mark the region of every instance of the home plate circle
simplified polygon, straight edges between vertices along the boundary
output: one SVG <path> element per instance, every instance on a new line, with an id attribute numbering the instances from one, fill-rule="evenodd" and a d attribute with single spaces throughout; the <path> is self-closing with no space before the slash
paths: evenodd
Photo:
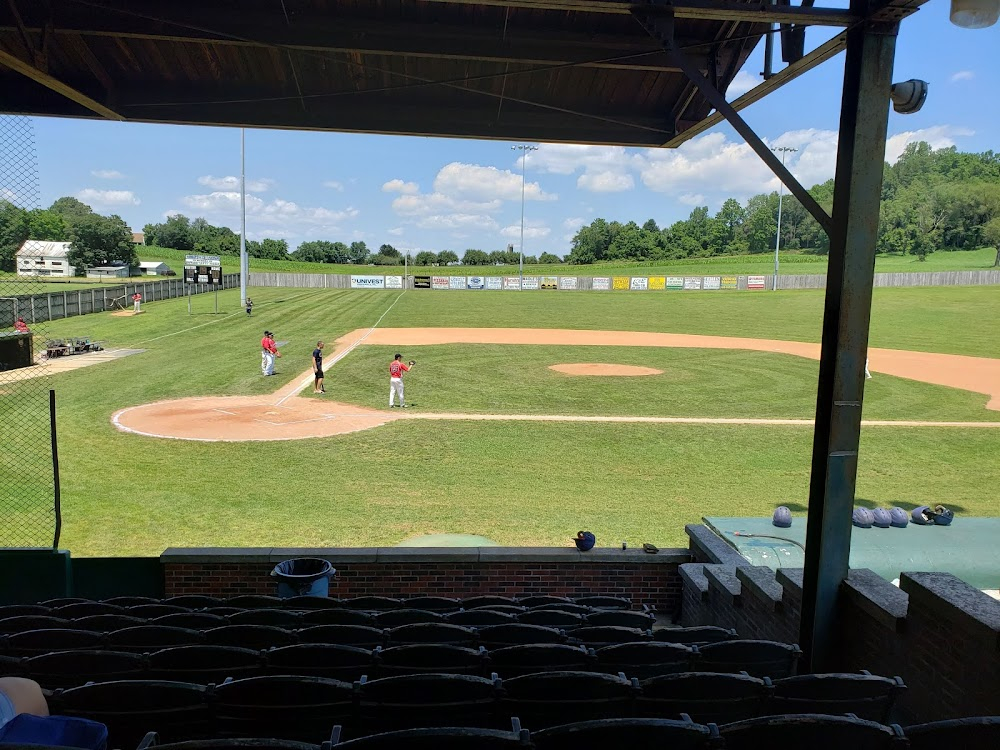
<path id="1" fill-rule="evenodd" d="M 628 365 L 600 363 L 568 363 L 551 365 L 548 369 L 568 375 L 579 376 L 627 377 L 658 375 L 663 374 L 662 370 L 648 367 Z"/>

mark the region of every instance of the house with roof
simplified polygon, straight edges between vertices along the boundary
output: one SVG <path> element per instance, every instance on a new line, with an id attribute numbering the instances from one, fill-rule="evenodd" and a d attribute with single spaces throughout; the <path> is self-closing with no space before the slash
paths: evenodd
<path id="1" fill-rule="evenodd" d="M 76 269 L 68 263 L 68 254 L 71 242 L 63 242 L 32 240 L 26 240 L 16 253 L 16 272 L 20 276 L 74 277 Z"/>
<path id="2" fill-rule="evenodd" d="M 170 268 L 165 262 L 157 261 L 141 261 L 139 264 L 139 275 L 148 276 L 169 276 L 174 274 Z"/>

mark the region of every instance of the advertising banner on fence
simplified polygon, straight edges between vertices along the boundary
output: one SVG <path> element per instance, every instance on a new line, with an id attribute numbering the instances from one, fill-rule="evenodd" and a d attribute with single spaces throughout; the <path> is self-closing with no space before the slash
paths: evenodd
<path id="1" fill-rule="evenodd" d="M 747 289 L 765 289 L 766 277 L 762 276 L 748 276 Z"/>
<path id="2" fill-rule="evenodd" d="M 564 290 L 578 290 L 578 277 L 559 277 L 559 289 Z"/>
<path id="3" fill-rule="evenodd" d="M 684 288 L 684 281 L 683 277 L 666 277 L 666 289 L 671 290 L 679 290 Z"/>
<path id="4" fill-rule="evenodd" d="M 552 276 L 545 276 L 541 277 L 541 281 L 540 285 L 541 289 L 549 289 L 554 290 L 558 289 L 558 277 Z"/>
<path id="5" fill-rule="evenodd" d="M 664 290 L 666 281 L 665 277 L 649 277 L 649 283 L 648 288 L 651 290 Z"/>
<path id="6" fill-rule="evenodd" d="M 403 276 L 385 276 L 385 288 L 390 289 L 403 289 Z"/>
<path id="7" fill-rule="evenodd" d="M 644 291 L 648 289 L 648 277 L 632 277 L 630 284 L 630 289 L 634 291 Z"/>
<path id="8" fill-rule="evenodd" d="M 630 277 L 613 277 L 612 284 L 612 288 L 615 290 L 628 290 L 630 287 Z"/>
<path id="9" fill-rule="evenodd" d="M 372 289 L 378 289 L 385 288 L 385 276 L 351 275 L 351 289 L 358 289 L 363 288 Z"/>
<path id="10" fill-rule="evenodd" d="M 539 278 L 536 276 L 524 276 L 523 281 L 522 288 L 525 290 L 535 290 L 539 289 Z"/>
<path id="11" fill-rule="evenodd" d="M 519 277 L 513 276 L 504 276 L 503 279 L 503 290 L 520 290 L 520 281 Z"/>
<path id="12" fill-rule="evenodd" d="M 611 290 L 611 279 L 607 277 L 594 277 L 592 280 L 592 290 Z"/>
<path id="13" fill-rule="evenodd" d="M 414 276 L 414 288 L 427 289 L 431 288 L 431 276 Z"/>
<path id="14" fill-rule="evenodd" d="M 738 276 L 722 276 L 720 289 L 738 289 Z"/>
<path id="15" fill-rule="evenodd" d="M 445 276 L 432 276 L 432 289 L 449 289 L 449 277 Z"/>
<path id="16" fill-rule="evenodd" d="M 466 289 L 466 276 L 449 276 L 449 289 Z"/>
<path id="17" fill-rule="evenodd" d="M 503 289 L 503 277 L 486 277 L 485 282 L 485 288 L 488 290 L 499 290 Z"/>
<path id="18" fill-rule="evenodd" d="M 467 289 L 483 289 L 485 286 L 484 278 L 479 276 L 469 276 L 467 282 Z"/>
<path id="19" fill-rule="evenodd" d="M 701 277 L 684 277 L 684 290 L 697 290 L 701 289 Z"/>
<path id="20" fill-rule="evenodd" d="M 721 288 L 721 277 L 703 277 L 703 283 L 702 288 L 706 290 L 717 290 Z"/>

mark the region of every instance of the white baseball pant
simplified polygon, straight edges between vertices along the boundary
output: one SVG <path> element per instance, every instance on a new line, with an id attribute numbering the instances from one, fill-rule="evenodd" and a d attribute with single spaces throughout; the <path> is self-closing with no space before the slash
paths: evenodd
<path id="1" fill-rule="evenodd" d="M 394 404 L 394 398 L 398 395 L 399 402 L 401 407 L 405 403 L 404 398 L 404 386 L 402 378 L 390 378 L 390 387 L 389 404 L 391 408 Z"/>

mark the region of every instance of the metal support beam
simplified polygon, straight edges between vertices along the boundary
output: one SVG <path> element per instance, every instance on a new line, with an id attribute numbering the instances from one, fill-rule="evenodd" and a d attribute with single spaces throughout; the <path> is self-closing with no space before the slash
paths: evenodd
<path id="1" fill-rule="evenodd" d="M 0 66 L 4 66 L 22 75 L 100 115 L 108 119 L 123 121 L 124 117 L 94 99 L 75 89 L 18 57 L 0 49 Z"/>
<path id="2" fill-rule="evenodd" d="M 823 326 L 808 512 L 800 644 L 804 650 L 809 671 L 828 671 L 837 667 L 835 644 L 837 606 L 842 582 L 847 578 L 858 459 L 864 380 L 874 274 L 874 261 L 885 153 L 888 112 L 897 27 L 895 22 L 882 25 L 862 24 L 848 31 L 826 296 Z M 866 6 L 866 0 L 852 0 L 852 9 L 858 11 Z"/>
<path id="3" fill-rule="evenodd" d="M 829 235 L 832 227 L 832 219 L 767 146 L 718 90 L 695 68 L 682 50 L 675 45 L 673 34 L 673 18 L 668 15 L 662 15 L 652 19 L 639 17 L 640 21 L 650 34 L 657 38 L 691 82 L 695 84 L 702 95 L 716 110 L 722 114 L 764 162 Z"/>

